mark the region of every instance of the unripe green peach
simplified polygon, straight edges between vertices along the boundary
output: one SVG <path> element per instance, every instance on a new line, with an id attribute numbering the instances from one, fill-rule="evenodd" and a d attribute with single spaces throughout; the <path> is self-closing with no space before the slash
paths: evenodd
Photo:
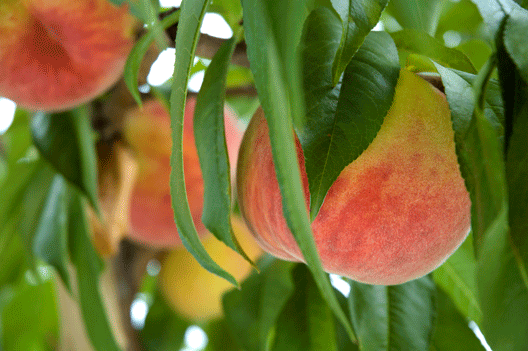
<path id="1" fill-rule="evenodd" d="M 329 190 L 322 206 L 312 225 L 315 242 L 325 270 L 363 283 L 388 285 L 403 283 L 429 273 L 445 261 L 465 239 L 470 229 L 470 199 L 459 170 L 449 107 L 444 94 L 419 77 L 403 69 L 398 80 L 393 103 L 375 139 L 361 155 L 344 169 Z M 242 213 L 257 240 L 266 251 L 284 260 L 305 261 L 283 217 L 282 200 L 274 169 L 267 124 L 261 109 L 250 122 L 240 150 L 237 173 L 238 199 Z M 309 204 L 309 193 L 303 153 L 298 139 L 296 140 L 307 209 Z"/>
<path id="2" fill-rule="evenodd" d="M 127 56 L 133 44 L 135 19 L 128 13 L 127 6 L 117 7 L 107 0 L 2 0 L 0 6 L 0 95 L 10 99 L 27 109 L 55 111 L 68 109 L 92 99 L 110 87 L 121 76 Z"/>
<path id="3" fill-rule="evenodd" d="M 139 167 L 136 184 L 132 193 L 129 214 L 130 227 L 128 237 L 142 243 L 160 248 L 177 246 L 181 244 L 174 219 L 174 215 L 171 204 L 170 185 L 170 159 L 172 144 L 170 121 L 170 117 L 166 108 L 159 101 L 149 101 L 144 104 L 142 109 L 137 108 L 126 113 L 124 126 L 125 138 L 135 151 Z M 193 132 L 193 119 L 195 102 L 195 98 L 188 98 L 186 105 L 184 121 L 183 152 L 186 189 L 192 216 L 199 235 L 207 233 L 201 219 L 203 205 L 204 187 L 200 165 Z M 226 108 L 225 112 L 225 127 L 227 147 L 233 175 L 235 168 L 238 150 L 242 137 L 242 132 L 237 128 L 235 115 Z"/>

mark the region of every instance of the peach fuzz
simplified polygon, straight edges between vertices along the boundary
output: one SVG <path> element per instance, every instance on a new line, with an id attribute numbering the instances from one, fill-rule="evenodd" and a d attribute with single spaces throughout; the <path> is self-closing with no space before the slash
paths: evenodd
<path id="1" fill-rule="evenodd" d="M 169 253 L 162 261 L 162 266 L 159 278 L 160 288 L 166 300 L 175 311 L 186 318 L 197 321 L 203 321 L 222 315 L 222 297 L 224 293 L 234 288 L 232 284 L 221 278 L 205 270 L 185 248 L 181 247 Z M 201 240 L 203 245 L 214 260 L 234 276 L 237 281 L 243 281 L 251 272 L 252 266 L 237 253 L 211 235 Z M 262 254 L 262 250 L 252 237 L 242 219 L 234 216 L 231 220 L 234 234 L 247 255 L 254 261 Z"/>
<path id="2" fill-rule="evenodd" d="M 170 122 L 170 117 L 167 109 L 159 102 L 154 100 L 145 102 L 142 109 L 137 108 L 129 111 L 125 117 L 124 131 L 126 140 L 134 149 L 139 166 L 137 181 L 131 196 L 129 216 L 130 227 L 128 237 L 144 244 L 161 248 L 173 247 L 181 244 L 175 223 L 171 204 L 170 185 L 170 158 L 172 144 Z M 185 109 L 183 145 L 184 171 L 186 183 L 186 189 L 193 220 L 199 234 L 204 236 L 207 232 L 201 220 L 203 204 L 204 187 L 200 165 L 193 132 L 193 119 L 195 102 L 195 98 L 188 98 Z M 242 136 L 242 132 L 237 128 L 235 115 L 227 107 L 224 111 L 225 119 L 226 140 L 232 175 L 234 174 L 238 151 Z"/>
<path id="3" fill-rule="evenodd" d="M 359 157 L 344 169 L 329 190 L 322 206 L 312 225 L 315 242 L 325 271 L 344 276 L 363 283 L 385 285 L 400 284 L 422 276 L 432 271 L 445 261 L 465 239 L 470 229 L 470 199 L 461 176 L 455 150 L 454 137 L 448 104 L 444 95 L 421 78 L 403 69 L 400 74 L 393 103 L 375 139 Z M 303 257 L 283 217 L 282 201 L 274 169 L 267 124 L 260 108 L 249 125 L 243 140 L 239 156 L 237 176 L 238 196 L 241 211 L 255 237 L 265 250 L 282 259 L 293 261 L 303 261 Z M 302 148 L 296 137 L 297 154 L 303 182 L 307 209 L 309 205 L 309 192 Z"/>
<path id="4" fill-rule="evenodd" d="M 49 0 L 2 0 L 0 7 L 0 84 L 0 95 L 12 100 L 23 107 L 32 110 L 60 111 L 68 109 L 91 100 L 103 92 L 116 82 L 121 75 L 129 52 L 133 45 L 135 21 L 126 6 L 117 7 L 107 0 L 79 0 L 71 1 Z"/>

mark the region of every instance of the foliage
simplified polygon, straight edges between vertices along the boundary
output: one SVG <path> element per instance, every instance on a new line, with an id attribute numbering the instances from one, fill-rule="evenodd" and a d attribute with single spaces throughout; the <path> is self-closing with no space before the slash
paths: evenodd
<path id="1" fill-rule="evenodd" d="M 139 333 L 130 327 L 127 334 L 139 337 L 138 348 L 149 350 L 180 350 L 186 346 L 185 331 L 197 323 L 209 337 L 205 350 L 484 350 L 473 329 L 478 326 L 493 351 L 520 351 L 528 349 L 528 45 L 528 1 L 503 0 L 420 1 L 344 0 L 265 1 L 253 0 L 184 0 L 182 8 L 159 19 L 164 10 L 150 0 L 111 0 L 116 4 L 129 3 L 131 12 L 146 25 L 125 66 L 123 81 L 130 91 L 130 99 L 140 104 L 144 96 L 169 98 L 172 126 L 171 191 L 175 220 L 184 245 L 205 268 L 233 283 L 233 290 L 223 295 L 224 316 L 212 321 L 189 321 L 170 309 L 157 289 L 154 276 L 143 268 L 136 275 L 152 282 L 144 292 L 131 284 L 125 294 L 142 293 L 150 310 Z M 124 254 L 107 259 L 94 247 L 92 219 L 105 220 L 100 169 L 106 162 L 98 148 L 109 140 L 96 123 L 115 93 L 111 90 L 90 103 L 61 113 L 32 112 L 17 108 L 13 123 L 0 139 L 0 350 L 54 350 L 60 345 L 61 303 L 58 280 L 62 281 L 83 316 L 80 325 L 94 350 L 124 350 L 100 282 L 100 273 L 118 260 L 133 261 Z M 348 281 L 342 284 L 351 290 L 344 296 L 331 285 L 329 275 L 322 270 L 310 227 L 328 191 L 340 172 L 360 155 L 376 136 L 392 100 L 400 66 L 440 78 L 450 107 L 460 168 L 472 202 L 472 232 L 458 250 L 430 275 L 397 286 L 377 286 Z M 188 206 L 183 170 L 182 128 L 188 81 L 198 71 L 205 71 L 205 79 L 197 99 L 195 134 L 206 189 L 204 223 L 218 239 L 245 256 L 232 234 L 229 216 L 238 211 L 232 193 L 227 155 L 221 115 L 225 102 L 239 112 L 242 125 L 260 103 L 268 121 L 274 161 L 287 222 L 308 265 L 283 261 L 265 256 L 255 263 L 255 272 L 242 283 L 213 261 L 198 238 Z M 163 87 L 152 87 L 148 95 L 138 93 L 138 78 L 142 61 L 154 41 L 159 48 L 176 47 L 176 64 L 172 80 Z M 210 57 L 194 60 L 203 18 L 208 12 L 222 15 L 235 33 Z M 310 208 L 306 208 L 296 158 L 292 129 L 298 134 L 304 151 L 309 184 Z M 246 50 L 251 69 L 229 63 L 241 46 Z M 230 88 L 255 88 L 258 96 L 233 96 Z M 168 41 L 170 31 L 177 25 L 175 42 Z M 127 304 L 122 315 L 130 325 Z"/>

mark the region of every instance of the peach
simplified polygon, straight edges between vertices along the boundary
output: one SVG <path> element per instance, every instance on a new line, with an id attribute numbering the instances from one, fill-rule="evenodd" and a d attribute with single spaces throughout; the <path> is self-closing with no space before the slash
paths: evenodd
<path id="1" fill-rule="evenodd" d="M 204 269 L 185 248 L 182 247 L 169 253 L 162 262 L 159 281 L 161 290 L 167 302 L 178 314 L 195 321 L 203 321 L 222 315 L 222 294 L 233 288 L 232 284 Z M 216 262 L 226 269 L 239 281 L 245 279 L 250 273 L 252 269 L 251 265 L 235 252 L 211 235 L 202 241 L 207 251 Z M 241 246 L 251 260 L 256 260 L 262 253 L 262 251 L 249 232 L 242 219 L 233 216 L 232 221 L 233 231 Z"/>
<path id="2" fill-rule="evenodd" d="M 135 20 L 128 12 L 127 6 L 116 7 L 107 0 L 77 0 L 73 1 L 47 0 L 2 0 L 0 7 L 0 84 L 0 95 L 10 99 L 28 109 L 54 111 L 65 110 L 93 99 L 111 86 L 121 75 L 129 52 L 133 45 Z"/>
<path id="3" fill-rule="evenodd" d="M 363 283 L 385 285 L 400 284 L 427 274 L 444 262 L 464 240 L 470 228 L 470 199 L 461 176 L 456 154 L 449 107 L 444 94 L 413 73 L 403 69 L 398 80 L 393 103 L 375 139 L 361 155 L 344 169 L 328 191 L 324 202 L 312 224 L 314 239 L 325 271 L 344 276 Z M 260 109 L 252 119 L 245 134 L 239 155 L 237 175 L 238 197 L 241 211 L 256 239 L 266 251 L 282 259 L 293 261 L 303 261 L 303 257 L 283 217 L 282 201 L 274 169 L 267 123 Z M 297 150 L 307 207 L 309 203 L 309 193 L 303 153 L 298 139 L 296 139 Z"/>
<path id="4" fill-rule="evenodd" d="M 125 118 L 125 125 L 124 129 L 126 139 L 136 152 L 139 165 L 138 177 L 137 182 L 132 193 L 129 213 L 130 227 L 128 236 L 136 241 L 159 248 L 176 246 L 181 243 L 177 230 L 171 205 L 170 184 L 170 157 L 172 144 L 170 123 L 170 117 L 166 108 L 159 101 L 148 101 L 143 106 L 142 110 L 138 108 L 128 112 Z M 205 227 L 201 220 L 203 202 L 204 188 L 200 165 L 193 132 L 193 118 L 195 102 L 195 98 L 188 98 L 185 111 L 183 145 L 184 155 L 184 171 L 186 182 L 186 189 L 193 220 L 199 234 L 206 234 Z M 225 121 L 226 141 L 233 175 L 234 173 L 238 150 L 242 137 L 242 132 L 237 128 L 235 115 L 225 108 Z"/>

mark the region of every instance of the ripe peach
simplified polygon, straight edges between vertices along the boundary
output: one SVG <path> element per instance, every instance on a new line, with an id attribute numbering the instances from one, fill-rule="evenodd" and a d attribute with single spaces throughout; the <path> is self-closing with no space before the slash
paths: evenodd
<path id="1" fill-rule="evenodd" d="M 172 144 L 169 112 L 159 101 L 149 101 L 144 104 L 142 110 L 138 109 L 131 110 L 125 117 L 125 136 L 128 142 L 136 152 L 139 165 L 138 179 L 132 194 L 129 213 L 130 223 L 129 237 L 139 242 L 157 247 L 172 247 L 181 243 L 174 220 L 174 214 L 171 206 L 170 183 L 170 157 Z M 207 233 L 201 220 L 204 190 L 202 175 L 194 139 L 193 128 L 193 118 L 195 102 L 195 98 L 188 98 L 185 111 L 183 146 L 184 154 L 184 169 L 187 194 L 192 215 L 198 233 Z M 236 120 L 233 114 L 226 108 L 225 113 L 225 121 L 226 141 L 233 175 L 239 146 L 242 138 L 242 133 L 236 126 Z"/>
<path id="2" fill-rule="evenodd" d="M 388 285 L 403 283 L 427 274 L 437 267 L 463 242 L 470 228 L 470 199 L 459 170 L 449 109 L 445 96 L 421 78 L 403 69 L 397 85 L 393 103 L 375 139 L 361 155 L 344 169 L 329 190 L 322 206 L 312 225 L 315 242 L 325 270 L 363 283 Z M 281 197 L 274 169 L 267 124 L 260 109 L 250 122 L 240 149 L 237 175 L 238 199 L 242 213 L 257 240 L 266 251 L 282 259 L 293 261 L 303 261 L 303 257 L 283 217 Z M 297 151 L 307 205 L 309 201 L 308 179 L 305 170 L 303 151 L 297 138 Z"/>
<path id="3" fill-rule="evenodd" d="M 38 0 L 3 0 L 0 6 L 0 83 L 0 94 L 31 110 L 44 110 L 55 111 L 68 109 L 92 99 L 107 89 L 121 76 L 127 56 L 133 44 L 134 28 L 135 23 L 126 6 L 116 7 L 107 0 L 86 0 L 64 1 Z"/>
<path id="4" fill-rule="evenodd" d="M 192 320 L 203 321 L 220 315 L 222 310 L 222 295 L 234 287 L 229 282 L 205 270 L 184 247 L 169 253 L 162 262 L 162 267 L 159 280 L 162 293 L 169 304 L 176 312 Z M 211 235 L 202 240 L 206 249 L 213 259 L 232 274 L 239 281 L 245 279 L 250 273 L 252 269 L 249 263 L 235 252 Z M 242 219 L 233 216 L 232 221 L 233 230 L 240 244 L 251 259 L 255 260 L 261 255 L 262 251 L 249 232 Z"/>

